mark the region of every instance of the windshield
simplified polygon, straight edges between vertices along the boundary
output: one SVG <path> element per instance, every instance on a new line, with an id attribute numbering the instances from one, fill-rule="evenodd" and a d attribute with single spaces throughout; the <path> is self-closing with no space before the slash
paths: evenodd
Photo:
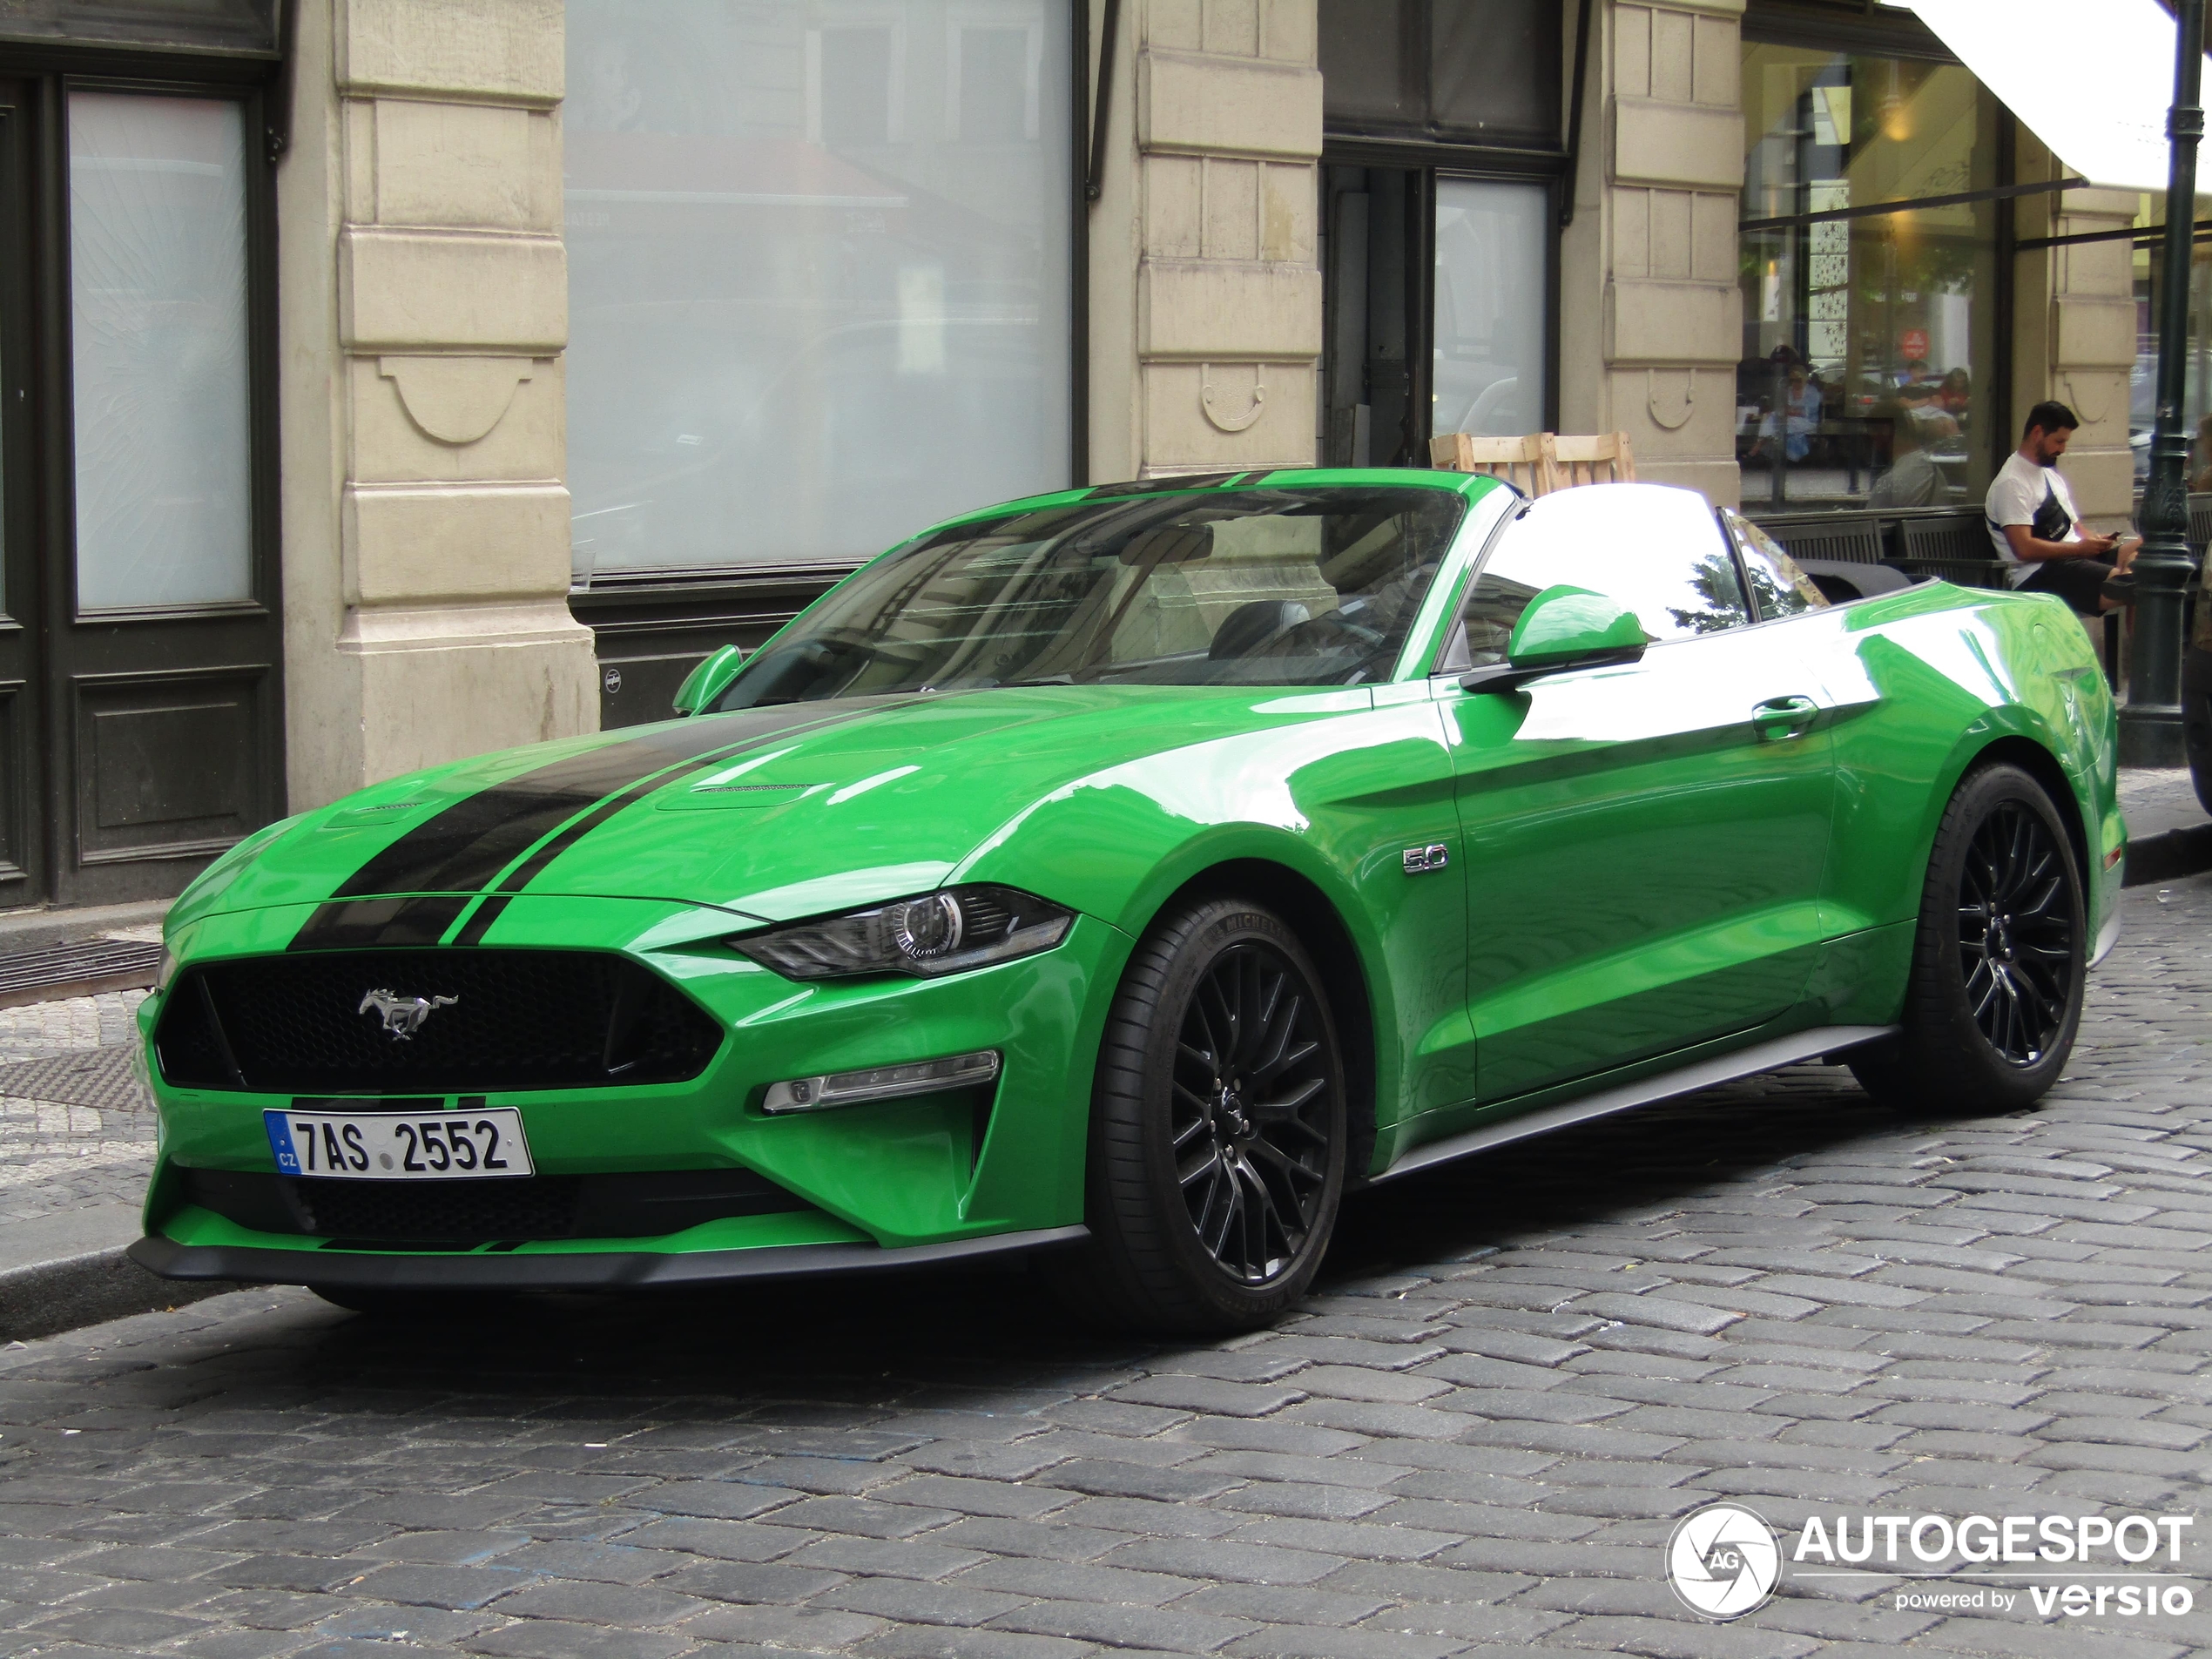
<path id="1" fill-rule="evenodd" d="M 717 711 L 848 696 L 1042 684 L 1309 686 L 1355 685 L 1387 677 L 1465 508 L 1458 493 L 1426 487 L 1252 489 L 1065 504 L 955 527 L 883 556 L 829 595 L 748 664 L 715 705 Z"/>

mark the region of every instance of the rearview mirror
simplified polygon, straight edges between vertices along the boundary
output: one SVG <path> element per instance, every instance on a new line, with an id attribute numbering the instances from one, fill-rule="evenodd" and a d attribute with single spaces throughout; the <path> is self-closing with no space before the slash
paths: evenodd
<path id="1" fill-rule="evenodd" d="M 728 687 L 744 664 L 744 654 L 736 645 L 724 644 L 696 665 L 681 684 L 672 701 L 673 711 L 679 717 L 688 717 L 711 706 Z"/>
<path id="2" fill-rule="evenodd" d="M 1564 583 L 1541 590 L 1524 609 L 1509 637 L 1506 664 L 1473 670 L 1460 683 L 1467 691 L 1511 690 L 1540 677 L 1575 668 L 1635 662 L 1649 642 L 1635 613 L 1607 596 Z"/>

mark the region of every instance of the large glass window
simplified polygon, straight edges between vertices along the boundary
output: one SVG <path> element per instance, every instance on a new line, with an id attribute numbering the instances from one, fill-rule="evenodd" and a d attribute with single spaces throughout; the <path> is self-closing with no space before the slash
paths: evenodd
<path id="1" fill-rule="evenodd" d="M 251 593 L 250 429 L 244 113 L 235 102 L 76 91 L 68 96 L 69 177 L 77 599 L 80 610 L 152 607 L 246 599 Z"/>
<path id="2" fill-rule="evenodd" d="M 1542 429 L 1547 405 L 1546 390 L 1549 191 L 1541 185 L 1445 179 L 1436 181 L 1432 431 L 1511 436 Z"/>
<path id="3" fill-rule="evenodd" d="M 567 358 L 569 459 L 577 577 L 598 571 L 726 568 L 861 559 L 931 518 L 1068 482 L 1070 466 L 1070 253 L 1076 193 L 1070 137 L 1069 8 L 1043 0 L 571 0 L 567 9 L 568 98 L 563 109 L 571 339 Z"/>
<path id="4" fill-rule="evenodd" d="M 1740 253 L 1744 345 L 1737 386 L 1737 447 L 1745 502 L 1757 506 L 1913 507 L 1978 502 L 2005 443 L 1986 413 L 1986 382 L 1997 353 L 1995 202 L 1856 210 L 1996 187 L 1998 104 L 1964 67 L 1760 44 L 1743 48 L 1746 166 Z"/>
<path id="5" fill-rule="evenodd" d="M 1318 49 L 1327 122 L 1333 132 L 1415 132 L 1449 141 L 1498 145 L 1552 147 L 1560 142 L 1563 37 L 1573 10 L 1551 0 L 1319 0 Z"/>
<path id="6" fill-rule="evenodd" d="M 2182 420 L 2192 442 L 2188 467 L 2188 490 L 2196 493 L 2212 492 L 2212 246 L 2199 231 L 2192 255 Z M 2159 293 L 2163 274 L 2163 249 L 2156 240 L 2140 242 L 2132 249 L 2133 282 L 2136 316 L 2136 360 L 2131 370 L 2128 424 L 2134 484 L 2139 490 L 2148 483 L 2155 416 L 2159 354 Z M 2163 198 L 2141 195 L 2135 223 L 2146 232 L 2163 226 Z M 2197 218 L 2205 218 L 2206 197 L 2198 197 Z"/>

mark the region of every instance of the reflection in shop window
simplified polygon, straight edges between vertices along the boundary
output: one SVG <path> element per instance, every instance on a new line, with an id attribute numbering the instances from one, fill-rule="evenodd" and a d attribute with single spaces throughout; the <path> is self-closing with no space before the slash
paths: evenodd
<path id="1" fill-rule="evenodd" d="M 963 25 L 957 28 L 959 49 L 952 57 L 957 80 L 949 105 L 958 116 L 952 136 L 967 144 L 1001 145 L 1034 141 L 1037 135 L 1039 53 L 1042 44 L 1042 31 L 1026 28 Z"/>
<path id="2" fill-rule="evenodd" d="M 237 102 L 72 90 L 68 96 L 71 326 L 77 607 L 92 610 L 243 601 L 250 597 L 252 523 L 245 114 Z"/>
<path id="3" fill-rule="evenodd" d="M 1849 211 L 1995 186 L 1997 104 L 1963 67 L 1750 44 L 1743 48 L 1746 167 L 1743 218 L 1789 222 L 1743 231 L 1738 242 L 1745 339 L 1737 379 L 1737 446 L 1745 502 L 1761 506 L 1915 508 L 1978 502 L 2005 443 L 1977 404 L 1994 355 L 1995 204 L 1986 202 L 1849 215 Z"/>
<path id="4" fill-rule="evenodd" d="M 936 517 L 1066 482 L 1069 471 L 1072 162 L 1066 91 L 1069 10 L 1047 0 L 766 0 L 738 9 L 715 0 L 569 0 L 564 136 L 572 339 L 568 354 L 569 463 L 576 574 L 771 566 L 868 557 Z"/>
<path id="5" fill-rule="evenodd" d="M 1546 342 L 1548 192 L 1541 185 L 1440 178 L 1436 183 L 1433 431 L 1509 436 L 1542 429 L 1547 406 Z"/>
<path id="6" fill-rule="evenodd" d="M 2188 487 L 2192 493 L 2212 493 L 2212 245 L 2199 239 L 2193 247 L 2182 410 L 2182 427 L 2192 437 L 2187 468 Z M 2163 251 L 2154 242 L 2133 249 L 2137 353 L 2130 373 L 2128 426 L 2134 482 L 2139 491 L 2148 482 L 2155 415 L 2158 367 L 2158 299 Z M 2135 222 L 2146 230 L 2163 224 L 2163 199 L 2143 194 Z"/>

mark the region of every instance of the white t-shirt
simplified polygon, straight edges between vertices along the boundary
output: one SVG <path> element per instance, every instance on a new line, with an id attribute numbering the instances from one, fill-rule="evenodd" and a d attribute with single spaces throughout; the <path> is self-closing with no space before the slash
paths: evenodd
<path id="1" fill-rule="evenodd" d="M 2034 573 L 2037 564 L 2019 560 L 2004 532 L 2006 525 L 2031 526 L 2046 498 L 2054 495 L 2071 523 L 2061 541 L 2076 542 L 2084 539 L 2077 510 L 2065 479 L 2056 468 L 2039 466 L 2015 450 L 2000 469 L 1986 496 L 1986 519 L 1998 556 L 2010 566 L 2006 573 L 2009 586 L 2019 587 Z"/>

